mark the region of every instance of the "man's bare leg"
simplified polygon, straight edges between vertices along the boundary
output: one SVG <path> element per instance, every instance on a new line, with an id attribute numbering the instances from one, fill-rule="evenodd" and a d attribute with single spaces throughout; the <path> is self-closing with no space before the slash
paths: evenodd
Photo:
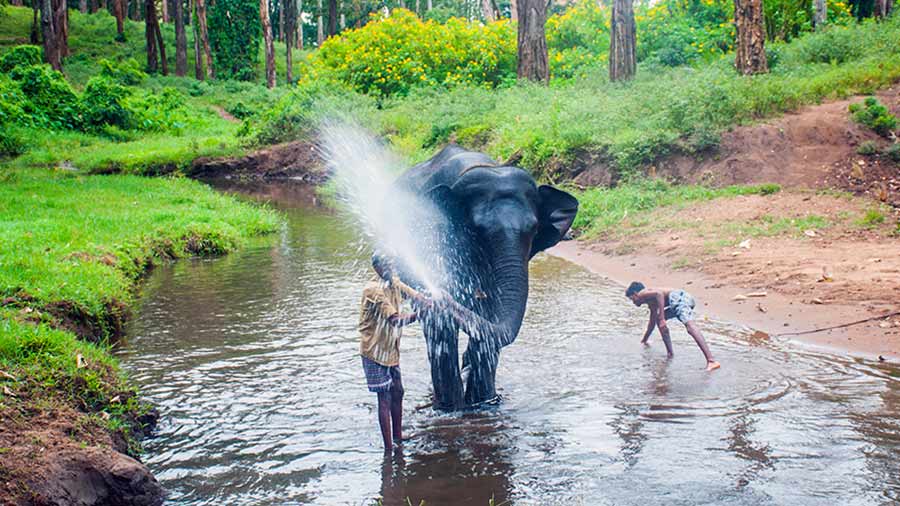
<path id="1" fill-rule="evenodd" d="M 378 392 L 378 418 L 384 445 L 385 452 L 389 452 L 393 449 L 391 434 L 391 392 Z"/>
<path id="2" fill-rule="evenodd" d="M 402 444 L 402 402 L 404 394 L 402 384 L 399 380 L 393 382 L 390 395 L 391 399 L 390 409 L 393 438 L 394 443 L 398 444 Z"/>
<path id="3" fill-rule="evenodd" d="M 707 361 L 707 371 L 711 371 L 721 367 L 719 363 L 715 361 L 702 334 L 693 321 L 686 321 L 685 326 L 687 331 L 695 341 L 703 353 Z"/>

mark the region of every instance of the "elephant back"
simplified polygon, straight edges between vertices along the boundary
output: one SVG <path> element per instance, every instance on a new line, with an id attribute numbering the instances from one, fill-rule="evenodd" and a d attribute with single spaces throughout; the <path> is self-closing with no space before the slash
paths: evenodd
<path id="1" fill-rule="evenodd" d="M 469 151 L 455 144 L 449 144 L 430 159 L 412 167 L 398 177 L 395 183 L 399 187 L 412 192 L 425 192 L 437 186 L 442 185 L 452 186 L 461 175 L 472 169 L 480 167 L 495 167 L 500 166 L 497 162 L 483 153 Z"/>

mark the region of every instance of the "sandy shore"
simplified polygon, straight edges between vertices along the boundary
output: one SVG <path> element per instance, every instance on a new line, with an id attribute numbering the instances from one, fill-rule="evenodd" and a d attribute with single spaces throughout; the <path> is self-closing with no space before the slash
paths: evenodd
<path id="1" fill-rule="evenodd" d="M 694 269 L 671 269 L 671 260 L 666 257 L 646 254 L 611 255 L 602 252 L 595 244 L 579 241 L 566 241 L 551 249 L 549 253 L 576 263 L 597 274 L 602 275 L 624 286 L 634 280 L 640 280 L 650 286 L 681 287 L 692 293 L 698 301 L 700 311 L 713 318 L 735 322 L 776 337 L 792 340 L 805 346 L 872 359 L 880 357 L 892 362 L 900 361 L 900 338 L 896 326 L 899 317 L 890 320 L 889 327 L 881 320 L 844 328 L 796 336 L 779 336 L 783 334 L 835 326 L 863 319 L 876 314 L 853 303 L 840 304 L 836 303 L 818 304 L 805 303 L 795 297 L 770 290 L 765 291 L 765 297 L 749 297 L 743 300 L 734 300 L 736 296 L 758 291 L 751 287 L 731 284 Z"/>

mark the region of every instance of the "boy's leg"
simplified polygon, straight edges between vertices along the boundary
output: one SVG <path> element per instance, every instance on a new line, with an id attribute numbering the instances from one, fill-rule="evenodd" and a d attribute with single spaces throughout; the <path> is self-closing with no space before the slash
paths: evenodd
<path id="1" fill-rule="evenodd" d="M 707 370 L 713 370 L 719 368 L 720 364 L 715 361 L 703 336 L 699 329 L 693 321 L 689 319 L 689 321 L 684 322 L 687 332 L 691 335 L 703 353 L 707 361 Z"/>
<path id="2" fill-rule="evenodd" d="M 393 379 L 390 393 L 391 401 L 390 412 L 393 437 L 394 442 L 398 444 L 402 443 L 402 403 L 404 392 L 399 368 L 391 369 L 397 373 L 393 375 Z"/>
<path id="3" fill-rule="evenodd" d="M 384 445 L 385 452 L 390 452 L 392 449 L 391 426 L 391 394 L 390 390 L 385 392 L 377 392 L 378 400 L 378 418 Z"/>

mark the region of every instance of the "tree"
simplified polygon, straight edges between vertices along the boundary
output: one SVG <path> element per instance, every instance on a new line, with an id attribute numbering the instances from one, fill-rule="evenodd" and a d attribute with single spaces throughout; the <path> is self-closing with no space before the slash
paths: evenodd
<path id="1" fill-rule="evenodd" d="M 170 21 L 169 17 L 168 4 L 168 0 L 161 0 L 160 5 L 161 3 L 161 11 L 163 23 L 169 23 Z"/>
<path id="2" fill-rule="evenodd" d="M 741 74 L 748 75 L 768 72 L 768 67 L 764 44 L 765 38 L 765 31 L 763 19 L 762 0 L 734 0 L 735 6 L 735 22 L 737 31 L 736 44 L 736 68 Z"/>
<path id="3" fill-rule="evenodd" d="M 255 77 L 258 66 L 261 31 L 258 0 L 217 0 L 210 4 L 209 17 L 209 40 L 218 78 L 232 78 L 240 80 L 251 80 Z"/>
<path id="4" fill-rule="evenodd" d="M 337 34 L 337 27 L 338 17 L 337 0 L 328 0 L 328 35 L 329 37 L 333 36 Z"/>
<path id="5" fill-rule="evenodd" d="M 177 76 L 185 76 L 187 69 L 187 45 L 185 29 L 184 6 L 184 0 L 174 0 L 174 9 L 176 41 L 176 68 L 175 72 Z M 120 0 L 113 0 L 118 2 Z"/>
<path id="6" fill-rule="evenodd" d="M 636 58 L 635 54 L 636 34 L 635 23 L 632 0 L 614 0 L 611 18 L 609 61 L 609 71 L 610 81 L 628 80 L 634 77 L 636 69 Z"/>
<path id="7" fill-rule="evenodd" d="M 44 57 L 54 70 L 61 70 L 61 57 L 57 37 L 58 39 L 52 0 L 41 0 L 40 19 L 41 17 L 41 29 L 43 40 Z"/>
<path id="8" fill-rule="evenodd" d="M 113 14 L 116 19 L 117 33 L 117 40 L 124 41 L 124 21 L 126 6 L 125 2 L 128 0 L 113 0 Z"/>
<path id="9" fill-rule="evenodd" d="M 547 3 L 543 0 L 519 0 L 519 15 L 517 45 L 518 49 L 518 55 L 517 76 L 521 79 L 526 79 L 545 82 L 549 81 L 548 57 L 545 30 Z"/>
<path id="10" fill-rule="evenodd" d="M 496 20 L 496 15 L 492 4 L 492 0 L 481 0 L 482 14 L 486 22 L 492 22 Z"/>
<path id="11" fill-rule="evenodd" d="M 510 3 L 510 19 L 515 22 L 519 21 L 518 20 L 517 4 L 517 0 L 511 0 Z M 430 8 L 431 0 L 429 0 L 429 10 Z"/>
<path id="12" fill-rule="evenodd" d="M 59 54 L 60 60 L 64 57 L 69 56 L 68 39 L 68 8 L 66 0 L 53 0 L 52 3 L 57 50 Z"/>
<path id="13" fill-rule="evenodd" d="M 814 13 L 813 22 L 815 30 L 821 30 L 824 26 L 827 21 L 827 4 L 826 0 L 814 0 Z"/>
<path id="14" fill-rule="evenodd" d="M 204 80 L 203 59 L 201 48 L 199 28 L 198 26 L 196 10 L 196 0 L 189 0 L 189 6 L 193 20 L 194 20 L 191 24 L 194 37 L 194 56 L 195 64 L 194 68 L 195 72 L 195 79 L 202 81 Z"/>
<path id="15" fill-rule="evenodd" d="M 163 75 L 168 75 L 168 69 L 164 43 L 161 32 L 156 12 L 155 0 L 146 0 L 145 5 L 145 36 L 147 48 L 147 68 L 149 73 L 155 73 L 161 67 Z M 159 59 L 157 59 L 157 50 L 159 55 Z"/>
<path id="16" fill-rule="evenodd" d="M 317 44 L 320 48 L 324 41 L 324 27 L 322 11 L 323 11 L 323 7 L 322 0 L 318 0 L 318 6 L 317 29 Z"/>
<path id="17" fill-rule="evenodd" d="M 87 0 L 79 0 L 79 11 L 82 13 L 87 13 L 88 8 L 87 4 Z"/>
<path id="18" fill-rule="evenodd" d="M 211 49 L 208 32 L 206 7 L 205 0 L 195 0 L 197 23 L 199 30 L 200 43 L 205 57 L 206 65 L 206 77 L 210 79 L 214 78 L 215 74 Z"/>
<path id="19" fill-rule="evenodd" d="M 890 15 L 893 5 L 893 0 L 875 0 L 874 5 L 874 10 L 873 15 L 878 18 L 885 18 Z"/>
<path id="20" fill-rule="evenodd" d="M 292 50 L 294 34 L 294 23 L 299 21 L 294 14 L 294 7 L 293 5 L 296 0 L 283 0 L 283 7 L 285 10 L 285 35 L 286 80 L 289 85 L 293 80 L 292 55 Z"/>
<path id="21" fill-rule="evenodd" d="M 266 66 L 266 83 L 268 88 L 274 88 L 276 83 L 274 52 L 274 44 L 272 36 L 272 32 L 269 15 L 268 0 L 260 0 L 260 17 L 264 39 Z"/>

